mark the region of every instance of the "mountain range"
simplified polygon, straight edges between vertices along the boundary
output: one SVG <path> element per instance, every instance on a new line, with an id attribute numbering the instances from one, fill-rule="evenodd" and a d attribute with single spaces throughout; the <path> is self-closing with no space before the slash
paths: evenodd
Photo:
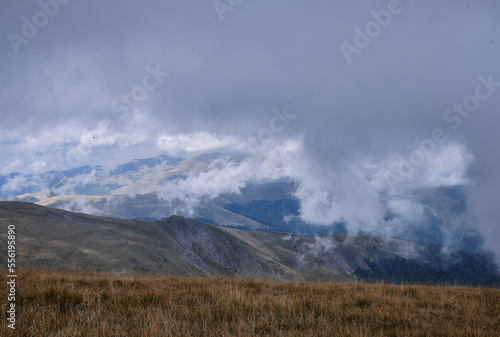
<path id="1" fill-rule="evenodd" d="M 309 236 L 347 232 L 346 223 L 340 222 L 320 226 L 305 222 L 300 218 L 301 205 L 296 196 L 297 182 L 290 179 L 278 179 L 271 181 L 247 181 L 238 187 L 238 191 L 214 193 L 207 189 L 204 196 L 200 190 L 213 183 L 217 177 L 211 173 L 216 171 L 225 179 L 223 174 L 226 167 L 237 167 L 250 158 L 250 154 L 235 153 L 231 154 L 207 153 L 189 159 L 173 158 L 163 155 L 145 159 L 139 159 L 114 167 L 88 166 L 62 171 L 55 171 L 38 174 L 27 174 L 13 173 L 0 177 L 0 200 L 18 200 L 55 208 L 117 218 L 132 218 L 146 220 L 160 220 L 172 215 L 181 215 L 222 227 L 271 232 L 288 232 L 292 234 Z M 412 198 L 420 203 L 425 210 L 424 218 L 415 224 L 409 223 L 406 231 L 393 236 L 406 240 L 438 244 L 445 244 L 445 235 L 450 232 L 450 222 L 467 210 L 466 198 L 467 190 L 461 186 L 454 186 L 411 191 Z M 454 234 L 454 249 L 476 252 L 481 251 L 482 239 L 478 232 L 471 229 Z M 387 209 L 385 217 L 388 221 L 398 217 Z M 201 180 L 191 187 L 189 178 Z M 381 233 L 357 232 L 351 234 L 377 234 Z M 186 184 L 184 193 L 177 186 Z M 221 180 L 220 184 L 227 183 Z"/>
<path id="2" fill-rule="evenodd" d="M 39 269 L 75 272 L 125 274 L 145 274 L 199 276 L 223 276 L 298 281 L 322 281 L 379 280 L 430 283 L 499 285 L 500 279 L 490 255 L 461 252 L 444 254 L 441 246 L 370 235 L 329 234 L 313 237 L 292 235 L 287 233 L 270 233 L 224 228 L 178 216 L 173 216 L 155 221 L 101 217 L 51 208 L 23 202 L 3 201 L 0 205 L 0 239 L 6 243 L 8 225 L 15 225 L 18 270 Z M 1 263 L 5 264 L 6 255 L 2 254 Z"/>

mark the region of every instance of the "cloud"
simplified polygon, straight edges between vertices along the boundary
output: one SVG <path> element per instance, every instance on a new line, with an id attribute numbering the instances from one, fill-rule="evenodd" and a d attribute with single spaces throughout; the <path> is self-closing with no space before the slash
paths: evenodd
<path id="1" fill-rule="evenodd" d="M 189 152 L 190 154 L 197 153 L 210 152 L 217 150 L 241 148 L 241 140 L 234 136 L 210 134 L 206 132 L 199 132 L 191 134 L 160 135 L 157 140 L 157 146 L 160 151 L 174 155 L 182 155 Z"/>
<path id="2" fill-rule="evenodd" d="M 295 195 L 301 202 L 300 216 L 305 222 L 321 225 L 330 225 L 336 222 L 346 221 L 354 233 L 361 228 L 376 228 L 383 216 L 384 210 L 377 189 L 364 175 L 363 168 L 353 165 L 338 172 L 326 172 L 305 166 L 302 170 L 297 191 Z"/>
<path id="3" fill-rule="evenodd" d="M 61 179 L 56 186 L 51 187 L 51 193 L 60 196 L 84 194 L 77 191 L 80 189 L 86 189 L 90 186 L 95 185 L 99 182 L 99 178 L 103 176 L 104 172 L 92 169 L 90 173 L 84 173 L 68 176 Z"/>
<path id="4" fill-rule="evenodd" d="M 299 183 L 295 195 L 300 201 L 300 218 L 306 222 L 321 225 L 330 225 L 336 222 L 344 222 L 349 232 L 356 233 L 362 231 L 392 236 L 402 235 L 422 219 L 424 212 L 424 206 L 418 202 L 415 196 L 415 192 L 424 189 L 429 189 L 467 184 L 466 172 L 471 161 L 471 155 L 466 147 L 456 144 L 448 144 L 433 155 L 426 164 L 415 168 L 408 175 L 387 179 L 387 167 L 397 173 L 401 162 L 393 156 L 376 161 L 370 160 L 364 160 L 342 167 L 335 171 L 326 171 L 319 166 L 310 165 L 311 160 L 304 160 L 304 164 L 296 177 Z M 386 219 L 387 211 L 394 213 L 397 218 L 389 220 Z"/>
<path id="5" fill-rule="evenodd" d="M 25 193 L 25 191 L 48 191 L 48 182 L 53 178 L 53 174 L 48 173 L 43 175 L 33 175 L 17 174 L 8 178 L 4 184 L 1 187 L 0 191 L 7 195 L 15 195 Z"/>
<path id="6" fill-rule="evenodd" d="M 15 157 L 8 165 L 0 168 L 0 174 L 2 175 L 6 175 L 12 172 L 14 172 L 19 171 L 22 167 L 23 161 L 17 157 Z"/>
<path id="7" fill-rule="evenodd" d="M 17 191 L 26 186 L 28 186 L 29 182 L 27 177 L 23 175 L 18 175 L 8 180 L 2 187 L 2 192 L 12 192 Z"/>
<path id="8" fill-rule="evenodd" d="M 154 153 L 158 152 L 155 142 L 155 137 L 145 128 L 155 124 L 154 118 L 139 110 L 135 110 L 126 124 L 119 120 L 113 120 L 105 118 L 99 120 L 90 128 L 86 128 L 81 123 L 69 121 L 61 124 L 41 128 L 38 132 L 24 136 L 18 143 L 11 144 L 10 149 L 16 151 L 17 155 L 15 159 L 7 165 L 2 167 L 0 171 L 6 173 L 19 171 L 26 173 L 42 173 L 47 171 L 71 169 L 91 163 L 106 165 L 119 164 L 110 160 L 110 155 L 118 150 L 129 150 L 133 148 L 142 146 L 141 151 L 145 150 Z"/>
<path id="9" fill-rule="evenodd" d="M 465 145 L 458 143 L 448 143 L 439 147 L 432 153 L 427 154 L 417 165 L 412 164 L 409 160 L 400 155 L 390 155 L 382 159 L 375 165 L 380 168 L 373 178 L 378 182 L 380 188 L 389 187 L 389 190 L 395 187 L 395 191 L 408 190 L 423 188 L 433 188 L 441 186 L 454 186 L 468 184 L 467 170 L 474 158 L 470 150 Z"/>
<path id="10" fill-rule="evenodd" d="M 19 145 L 19 149 L 24 152 L 34 153 L 41 152 L 49 152 L 54 147 L 62 146 L 73 143 L 78 139 L 78 135 L 84 131 L 82 125 L 70 122 L 57 125 L 54 127 L 47 127 L 42 129 L 34 135 L 29 135 L 25 136 Z"/>
<path id="11" fill-rule="evenodd" d="M 419 221 L 423 219 L 424 213 L 424 206 L 415 201 L 410 199 L 395 198 L 388 201 L 387 206 L 388 210 L 396 215 L 414 223 Z"/>
<path id="12" fill-rule="evenodd" d="M 240 194 L 242 188 L 251 183 L 263 183 L 280 179 L 294 179 L 296 173 L 294 169 L 301 158 L 303 148 L 302 137 L 295 139 L 289 139 L 282 144 L 270 144 L 263 152 L 248 154 L 243 153 L 223 156 L 210 162 L 206 168 L 201 171 L 197 168 L 186 177 L 162 182 L 158 186 L 159 191 L 158 195 L 160 199 L 173 203 L 174 201 L 181 202 L 184 214 L 192 215 L 195 209 L 207 198 L 213 198 L 221 194 L 228 193 Z"/>
<path id="13" fill-rule="evenodd" d="M 105 211 L 104 213 L 103 210 L 96 208 L 89 203 L 85 198 L 86 197 L 80 197 L 63 203 L 58 207 L 61 209 L 73 212 L 79 212 L 87 214 L 98 215 L 96 216 L 102 215 L 100 216 L 105 215 Z"/>

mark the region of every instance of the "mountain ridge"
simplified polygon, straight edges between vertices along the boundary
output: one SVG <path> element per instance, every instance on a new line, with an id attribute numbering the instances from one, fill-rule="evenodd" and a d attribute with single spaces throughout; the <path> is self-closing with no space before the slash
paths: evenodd
<path id="1" fill-rule="evenodd" d="M 72 272 L 85 271 L 95 273 L 180 275 L 189 276 L 224 276 L 295 281 L 343 281 L 380 278 L 391 271 L 379 261 L 397 263 L 390 268 L 399 268 L 409 261 L 420 268 L 419 272 L 432 272 L 433 278 L 429 282 L 479 284 L 498 284 L 500 277 L 486 257 L 475 254 L 459 253 L 447 257 L 431 245 L 369 235 L 330 234 L 317 237 L 298 236 L 285 233 L 269 233 L 223 228 L 179 216 L 171 216 L 165 219 L 154 221 L 102 217 L 72 212 L 26 203 L 0 201 L 0 238 L 6 241 L 7 225 L 16 225 L 16 246 L 19 268 L 46 268 Z M 411 280 L 411 271 L 403 271 L 400 280 L 385 279 L 392 281 Z M 448 277 L 451 266 L 456 270 L 463 268 L 463 273 L 455 273 L 452 278 Z M 444 264 L 432 263 L 433 260 L 443 260 Z M 473 274 L 478 269 L 482 274 Z M 416 279 L 422 283 L 427 280 Z"/>

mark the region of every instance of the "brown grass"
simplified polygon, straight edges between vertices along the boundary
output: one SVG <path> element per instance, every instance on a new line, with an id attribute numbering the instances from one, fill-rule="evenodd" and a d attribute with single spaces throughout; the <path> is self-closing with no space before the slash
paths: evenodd
<path id="1" fill-rule="evenodd" d="M 500 290 L 462 287 L 446 287 L 349 283 L 343 284 L 313 283 L 293 283 L 255 280 L 141 276 L 112 276 L 61 274 L 45 272 L 25 272 L 18 275 L 17 301 L 18 313 L 15 335 L 22 336 L 266 336 L 500 336 Z M 2 318 L 0 336 L 14 335 L 7 327 L 7 320 Z M 2 312 L 6 311 L 7 288 L 1 288 Z"/>

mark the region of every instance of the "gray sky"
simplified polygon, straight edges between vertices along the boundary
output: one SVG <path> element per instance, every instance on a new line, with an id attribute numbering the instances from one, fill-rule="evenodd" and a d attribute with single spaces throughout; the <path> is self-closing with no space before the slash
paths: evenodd
<path id="1" fill-rule="evenodd" d="M 492 244 L 500 239 L 499 220 L 499 138 L 500 76 L 500 5 L 490 0 L 315 1 L 277 0 L 273 1 L 219 0 L 217 10 L 212 1 L 81 1 L 10 1 L 0 14 L 0 63 L 2 78 L 0 82 L 0 173 L 45 171 L 89 164 L 116 164 L 161 153 L 189 157 L 203 152 L 244 150 L 253 143 L 266 159 L 281 153 L 280 164 L 261 175 L 268 178 L 279 168 L 302 183 L 298 193 L 303 203 L 303 218 L 319 223 L 348 218 L 360 226 L 376 226 L 381 212 L 379 196 L 383 191 L 391 195 L 390 207 L 417 218 L 419 206 L 408 196 L 412 189 L 467 184 L 470 192 L 470 216 Z M 415 140 L 432 139 L 434 131 L 441 143 L 426 143 L 430 152 L 420 161 Z M 284 122 L 276 116 L 284 108 L 292 116 Z M 454 112 L 454 104 L 465 104 L 471 111 Z M 404 161 L 410 162 L 410 171 L 403 169 Z"/>

